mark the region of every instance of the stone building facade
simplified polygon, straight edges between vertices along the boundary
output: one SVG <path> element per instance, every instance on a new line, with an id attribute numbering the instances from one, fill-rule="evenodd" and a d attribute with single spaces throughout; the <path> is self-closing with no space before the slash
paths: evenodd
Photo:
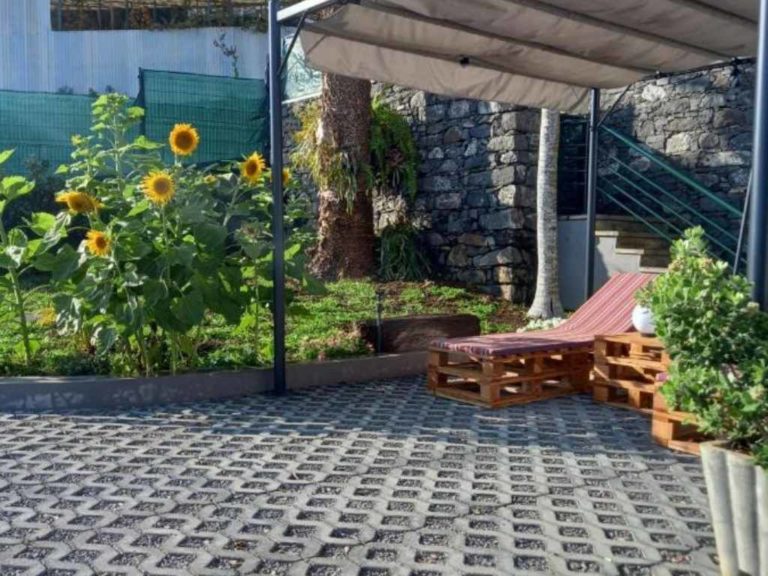
<path id="1" fill-rule="evenodd" d="M 419 192 L 411 210 L 413 220 L 423 229 L 424 248 L 428 251 L 436 278 L 464 283 L 524 304 L 533 297 L 535 274 L 535 192 L 538 145 L 539 110 L 493 103 L 450 99 L 397 87 L 377 87 L 376 92 L 409 120 L 420 153 Z M 718 195 L 740 208 L 749 177 L 754 83 L 754 64 L 746 63 L 639 83 L 630 89 L 613 112 L 607 124 L 627 134 L 691 174 Z M 663 176 L 645 159 L 635 156 L 628 159 L 635 168 L 667 186 Z M 392 203 L 381 199 L 376 204 L 378 228 L 382 228 L 392 217 Z M 718 206 L 692 197 L 698 208 L 717 214 Z M 604 93 L 603 106 L 607 111 L 621 91 Z M 603 154 L 614 153 L 611 141 L 604 141 Z M 286 137 L 298 127 L 290 120 L 286 122 Z"/>

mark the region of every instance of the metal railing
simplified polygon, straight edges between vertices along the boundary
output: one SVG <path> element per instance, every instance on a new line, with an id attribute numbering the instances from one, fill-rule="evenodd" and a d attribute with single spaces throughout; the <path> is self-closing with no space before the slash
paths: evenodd
<path id="1" fill-rule="evenodd" d="M 680 237 L 686 228 L 701 226 L 711 247 L 713 254 L 729 262 L 744 261 L 744 254 L 736 255 L 739 248 L 739 222 L 742 216 L 742 210 L 709 189 L 690 174 L 672 164 L 656 152 L 649 149 L 615 128 L 601 125 L 598 188 L 598 203 L 602 210 L 628 215 L 644 225 L 654 234 L 670 242 Z"/>

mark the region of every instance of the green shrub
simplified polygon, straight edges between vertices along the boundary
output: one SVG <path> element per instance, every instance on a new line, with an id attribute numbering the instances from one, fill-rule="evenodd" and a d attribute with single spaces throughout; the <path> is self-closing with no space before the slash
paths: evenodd
<path id="1" fill-rule="evenodd" d="M 379 255 L 380 259 L 379 274 L 382 280 L 389 281 L 419 281 L 424 279 L 428 276 L 430 269 L 429 262 L 420 248 L 418 238 L 418 229 L 409 223 L 406 222 L 389 226 L 381 231 L 379 241 Z"/>
<path id="2" fill-rule="evenodd" d="M 765 384 L 768 373 L 768 317 L 750 298 L 750 284 L 745 278 L 732 274 L 728 265 L 709 256 L 702 228 L 688 230 L 672 247 L 673 260 L 668 271 L 640 295 L 639 302 L 651 308 L 655 319 L 657 332 L 673 360 L 668 381 L 662 390 L 670 406 L 693 414 L 703 432 L 727 441 L 732 448 L 751 453 L 759 464 L 768 469 L 768 391 Z"/>
<path id="3" fill-rule="evenodd" d="M 191 160 L 201 138 L 193 126 L 178 123 L 168 138 L 175 160 L 164 164 L 161 154 L 162 145 L 130 134 L 143 117 L 143 109 L 130 106 L 127 96 L 107 93 L 93 102 L 94 123 L 88 136 L 74 136 L 73 162 L 58 169 L 66 178 L 66 191 L 55 197 L 63 206 L 59 215 L 40 218 L 35 229 L 59 249 L 37 257 L 34 266 L 50 275 L 57 292 L 55 299 L 57 329 L 66 334 L 84 334 L 99 355 L 108 355 L 113 373 L 155 373 L 170 367 L 171 371 L 196 367 L 201 325 L 210 314 L 219 315 L 234 327 L 271 299 L 271 197 L 268 187 L 271 176 L 263 158 L 256 152 L 239 165 L 228 166 L 222 174 L 180 160 Z M 304 286 L 301 235 L 291 233 L 285 255 L 291 286 Z M 58 242 L 62 235 L 83 234 L 85 238 L 78 247 Z M 288 185 L 291 174 L 286 171 L 282 176 Z M 264 325 L 256 323 L 251 329 L 261 331 Z"/>

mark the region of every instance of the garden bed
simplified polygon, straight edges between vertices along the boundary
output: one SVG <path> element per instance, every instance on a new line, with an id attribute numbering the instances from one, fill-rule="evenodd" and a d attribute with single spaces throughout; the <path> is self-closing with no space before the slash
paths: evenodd
<path id="1" fill-rule="evenodd" d="M 419 283 L 395 282 L 382 284 L 369 281 L 343 281 L 327 285 L 323 294 L 300 294 L 289 309 L 287 332 L 288 362 L 297 363 L 369 356 L 375 351 L 362 340 L 356 327 L 359 322 L 375 318 L 377 300 L 376 293 L 381 291 L 384 317 L 425 314 L 471 314 L 479 318 L 483 333 L 514 331 L 525 324 L 525 310 L 507 301 L 472 292 L 460 287 L 429 282 Z M 98 357 L 86 336 L 79 339 L 57 333 L 50 295 L 42 288 L 31 297 L 30 324 L 36 351 L 31 367 L 24 366 L 19 334 L 10 329 L 0 333 L 0 373 L 4 376 L 107 376 L 111 374 L 123 375 L 120 366 L 108 357 Z M 238 326 L 228 325 L 220 316 L 210 315 L 194 336 L 196 356 L 194 365 L 186 368 L 197 371 L 233 370 L 266 366 L 271 362 L 271 324 L 267 313 L 257 320 L 251 315 Z M 0 305 L 0 321 L 7 327 L 10 323 L 3 321 L 13 313 L 6 305 Z"/>

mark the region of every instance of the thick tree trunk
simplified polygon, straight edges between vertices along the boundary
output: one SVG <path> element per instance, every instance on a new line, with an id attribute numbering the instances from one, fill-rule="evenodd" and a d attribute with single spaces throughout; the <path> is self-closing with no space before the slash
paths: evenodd
<path id="1" fill-rule="evenodd" d="M 372 199 L 365 170 L 359 169 L 357 173 L 357 190 L 352 205 L 335 190 L 320 190 L 319 195 L 319 213 L 318 240 L 311 266 L 314 273 L 323 279 L 360 278 L 372 275 L 375 270 L 375 242 Z M 362 167 L 368 163 L 370 158 L 371 82 L 330 74 L 324 74 L 321 100 L 320 141 L 346 153 L 353 166 Z"/>
<path id="2" fill-rule="evenodd" d="M 543 109 L 541 115 L 537 184 L 537 253 L 538 259 L 536 295 L 527 316 L 534 318 L 547 319 L 562 316 L 563 312 L 559 294 L 557 234 L 558 219 L 557 214 L 557 183 L 560 128 L 560 115 L 558 111 Z"/>

